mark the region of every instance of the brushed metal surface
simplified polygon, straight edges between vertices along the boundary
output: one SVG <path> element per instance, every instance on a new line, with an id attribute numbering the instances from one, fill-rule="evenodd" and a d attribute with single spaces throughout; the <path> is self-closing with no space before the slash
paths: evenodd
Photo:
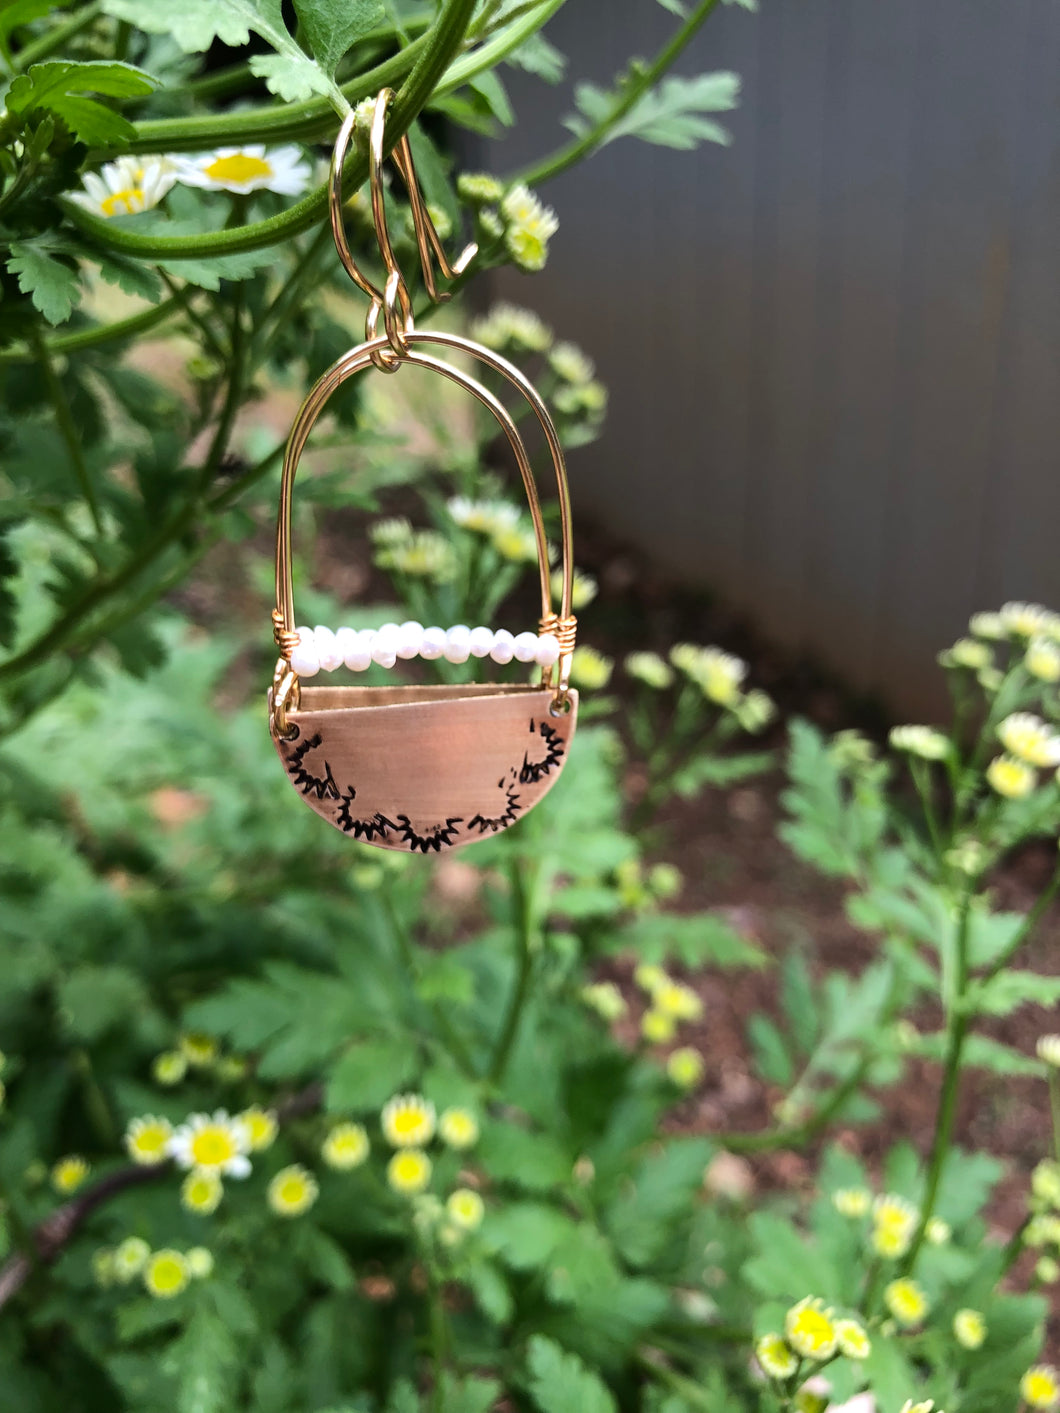
<path id="1" fill-rule="evenodd" d="M 274 740 L 291 784 L 318 815 L 343 832 L 376 846 L 401 851 L 436 853 L 489 837 L 516 822 L 550 790 L 565 764 L 577 717 L 577 691 L 570 691 L 571 709 L 566 715 L 552 716 L 553 689 L 547 687 L 476 685 L 463 686 L 359 687 L 302 687 L 300 705 L 287 716 L 299 732 L 293 740 Z"/>

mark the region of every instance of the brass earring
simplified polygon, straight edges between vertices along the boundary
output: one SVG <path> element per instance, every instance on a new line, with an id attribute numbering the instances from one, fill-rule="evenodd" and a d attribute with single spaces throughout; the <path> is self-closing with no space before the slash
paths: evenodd
<path id="1" fill-rule="evenodd" d="M 519 370 L 491 350 L 457 334 L 416 331 L 408 288 L 397 263 L 387 229 L 383 182 L 386 114 L 393 93 L 384 89 L 376 100 L 370 136 L 370 192 L 376 235 L 387 277 L 380 291 L 355 263 L 344 232 L 341 171 L 354 126 L 352 113 L 343 123 L 334 146 L 329 187 L 330 220 L 339 258 L 352 279 L 370 297 L 365 339 L 322 374 L 297 413 L 285 449 L 277 527 L 274 638 L 281 653 L 268 694 L 270 732 L 290 781 L 314 811 L 347 834 L 384 848 L 428 853 L 473 842 L 512 825 L 545 795 L 564 766 L 576 723 L 577 693 L 568 683 L 577 624 L 572 611 L 573 556 L 570 502 L 564 456 L 554 424 L 539 394 Z M 292 586 L 291 519 L 294 478 L 306 441 L 332 394 L 351 377 L 371 367 L 393 375 L 407 364 L 439 373 L 470 393 L 493 414 L 513 450 L 527 497 L 537 548 L 542 610 L 537 633 L 390 623 L 373 632 L 296 628 Z M 512 415 L 487 388 L 456 366 L 422 350 L 431 345 L 458 350 L 497 372 L 521 393 L 545 435 L 558 489 L 562 586 L 558 611 L 553 605 L 548 549 L 538 491 L 526 448 Z M 472 656 L 532 664 L 538 680 L 519 685 L 305 686 L 302 679 L 344 666 L 355 672 L 417 656 L 461 662 Z M 391 156 L 408 190 L 425 287 L 435 302 L 449 297 L 436 286 L 434 263 L 446 280 L 456 277 L 476 252 L 472 245 L 450 266 L 421 194 L 407 137 L 400 138 Z"/>

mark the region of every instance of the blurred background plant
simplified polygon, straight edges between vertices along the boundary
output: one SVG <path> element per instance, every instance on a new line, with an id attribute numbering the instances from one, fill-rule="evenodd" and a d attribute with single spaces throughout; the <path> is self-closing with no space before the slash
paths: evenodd
<path id="1" fill-rule="evenodd" d="M 2 122 L 4 465 L 2 834 L 3 986 L 0 996 L 0 1409 L 399 1413 L 823 1410 L 972 1413 L 1060 1403 L 1060 1383 L 1042 1356 L 1047 1288 L 1060 1278 L 1060 1038 L 1045 1035 L 1033 1055 L 997 1035 L 995 1019 L 1060 996 L 1060 983 L 1024 961 L 1060 882 L 1055 871 L 1027 912 L 1004 909 L 995 888 L 1006 858 L 1060 826 L 1060 618 L 1031 604 L 980 615 L 941 660 L 955 699 L 953 727 L 899 726 L 889 744 L 792 720 L 785 733 L 746 662 L 717 647 L 679 641 L 660 653 L 628 643 L 620 665 L 591 644 L 596 578 L 579 571 L 575 605 L 588 629 L 574 661 L 584 716 L 567 771 L 547 800 L 514 829 L 436 864 L 350 844 L 297 804 L 277 767 L 258 693 L 268 676 L 269 534 L 282 429 L 301 391 L 354 340 L 359 315 L 332 257 L 317 164 L 339 113 L 393 82 L 440 230 L 471 224 L 483 250 L 471 273 L 499 262 L 540 269 L 557 220 L 519 181 L 450 171 L 446 131 L 508 121 L 501 63 L 558 78 L 563 61 L 540 31 L 556 3 L 403 5 L 188 0 L 172 12 L 140 0 L 56 8 L 31 0 L 0 10 L 8 105 Z M 466 404 L 406 370 L 341 398 L 313 446 L 296 523 L 298 598 L 310 623 L 531 621 L 533 541 L 485 425 Z M 779 770 L 785 778 L 780 836 L 800 874 L 840 879 L 848 918 L 871 940 L 872 961 L 828 967 L 798 944 L 775 957 L 735 910 L 698 906 L 672 854 L 684 805 Z M 571 139 L 537 170 L 561 170 L 618 134 L 681 146 L 724 136 L 710 114 L 734 101 L 731 75 L 660 79 L 714 3 L 683 15 L 655 61 L 633 64 L 612 92 L 582 85 Z M 1053 1111 L 1015 1223 L 987 1228 L 1001 1160 L 954 1145 L 958 1094 L 973 1069 L 1036 1080 Z M 526 310 L 504 303 L 469 321 L 472 334 L 528 369 L 554 410 L 568 448 L 598 434 L 608 402 L 588 354 Z M 743 1041 L 768 1121 L 726 1130 L 699 1103 L 724 1069 L 710 996 L 753 983 L 771 1004 L 751 1007 Z M 879 1143 L 868 1165 L 855 1154 L 893 1094 L 923 1065 L 940 1067 L 930 1146 Z M 805 1182 L 754 1186 L 753 1163 L 811 1163 Z M 348 511 L 369 512 L 370 563 L 347 558 Z M 371 251 L 363 196 L 346 206 L 360 254 Z M 463 681 L 477 669 L 439 662 L 416 669 Z"/>

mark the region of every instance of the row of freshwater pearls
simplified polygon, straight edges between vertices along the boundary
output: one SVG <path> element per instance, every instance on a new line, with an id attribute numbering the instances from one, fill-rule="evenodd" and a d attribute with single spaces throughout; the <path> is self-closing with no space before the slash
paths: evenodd
<path id="1" fill-rule="evenodd" d="M 429 661 L 441 659 L 460 665 L 470 658 L 489 658 L 501 665 L 516 661 L 550 667 L 557 662 L 561 651 L 556 635 L 525 632 L 513 636 L 509 631 L 459 625 L 450 628 L 426 627 L 412 620 L 402 624 L 386 623 L 377 630 L 354 630 L 346 626 L 334 631 L 325 626 L 297 628 L 299 641 L 289 657 L 292 670 L 300 677 L 312 677 L 321 669 L 331 672 L 343 665 L 355 672 L 365 671 L 373 664 L 392 669 L 398 659 L 410 660 L 418 656 Z"/>

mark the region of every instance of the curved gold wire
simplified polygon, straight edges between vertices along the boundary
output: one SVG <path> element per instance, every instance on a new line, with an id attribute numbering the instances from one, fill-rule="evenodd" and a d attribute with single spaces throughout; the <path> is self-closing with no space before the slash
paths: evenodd
<path id="1" fill-rule="evenodd" d="M 307 439 L 332 394 L 349 378 L 371 365 L 392 374 L 405 362 L 437 372 L 473 395 L 496 418 L 516 456 L 533 524 L 541 594 L 540 631 L 554 633 L 561 647 L 557 667 L 543 670 L 542 681 L 554 687 L 553 710 L 567 710 L 570 668 L 577 626 L 572 610 L 573 566 L 571 507 L 564 454 L 551 415 L 533 385 L 515 366 L 488 348 L 462 336 L 445 332 L 422 333 L 415 331 L 411 298 L 391 243 L 386 217 L 383 176 L 386 113 L 394 93 L 386 88 L 376 97 L 370 133 L 370 190 L 375 232 L 387 277 L 381 291 L 356 263 L 347 240 L 343 218 L 342 171 L 356 116 L 348 113 L 335 140 L 329 179 L 329 218 L 339 260 L 370 302 L 365 324 L 366 341 L 336 361 L 310 390 L 293 423 L 285 451 L 276 538 L 274 636 L 281 653 L 273 678 L 271 721 L 277 735 L 288 734 L 287 707 L 299 704 L 299 681 L 289 662 L 297 638 L 294 617 L 291 541 L 293 482 Z M 524 442 L 509 411 L 488 389 L 457 367 L 413 349 L 426 343 L 460 350 L 500 374 L 523 395 L 542 428 L 554 467 L 560 513 L 561 587 L 559 612 L 553 607 L 548 547 L 536 480 Z M 437 288 L 435 263 L 445 279 L 456 279 L 478 250 L 470 243 L 452 265 L 448 261 L 420 189 L 407 135 L 400 137 L 391 155 L 407 187 L 424 283 L 431 299 L 439 303 L 450 296 Z"/>
<path id="2" fill-rule="evenodd" d="M 369 140 L 370 190 L 375 234 L 387 276 L 381 291 L 356 263 L 348 242 L 343 217 L 342 179 L 344 162 L 356 121 L 355 111 L 347 115 L 341 126 L 334 145 L 329 176 L 329 220 L 338 255 L 345 270 L 371 301 L 365 324 L 367 342 L 377 337 L 379 317 L 382 313 L 389 347 L 373 354 L 372 362 L 384 371 L 393 372 L 407 348 L 406 337 L 413 327 L 411 299 L 391 242 L 386 214 L 383 176 L 386 116 L 394 91 L 384 87 L 375 100 Z M 439 289 L 434 271 L 435 263 L 446 281 L 459 277 L 477 253 L 477 243 L 469 243 L 451 265 L 423 198 L 407 133 L 396 142 L 391 156 L 408 190 L 413 226 L 425 288 L 433 303 L 449 300 L 450 292 Z"/>
<path id="3" fill-rule="evenodd" d="M 458 334 L 412 331 L 407 334 L 408 351 L 397 360 L 440 374 L 472 394 L 492 414 L 507 437 L 517 460 L 532 520 L 538 559 L 542 631 L 556 633 L 561 649 L 554 680 L 551 668 L 543 673 L 544 684 L 555 686 L 554 706 L 565 706 L 576 627 L 572 611 L 573 553 L 570 501 L 564 454 L 552 418 L 535 388 L 518 369 L 494 352 Z M 297 678 L 289 664 L 295 629 L 291 534 L 294 478 L 309 435 L 333 393 L 347 380 L 374 364 L 373 354 L 389 348 L 385 335 L 354 348 L 337 360 L 316 382 L 297 413 L 285 448 L 276 536 L 274 635 L 282 653 L 274 679 L 274 727 L 282 735 L 286 728 L 286 711 L 275 708 L 283 682 Z M 488 389 L 453 364 L 416 352 L 412 345 L 439 344 L 463 351 L 501 374 L 523 394 L 542 427 L 553 463 L 560 507 L 561 587 L 559 613 L 554 610 L 547 540 L 537 484 L 524 441 L 510 413 Z M 289 687 L 282 700 L 291 696 Z"/>

